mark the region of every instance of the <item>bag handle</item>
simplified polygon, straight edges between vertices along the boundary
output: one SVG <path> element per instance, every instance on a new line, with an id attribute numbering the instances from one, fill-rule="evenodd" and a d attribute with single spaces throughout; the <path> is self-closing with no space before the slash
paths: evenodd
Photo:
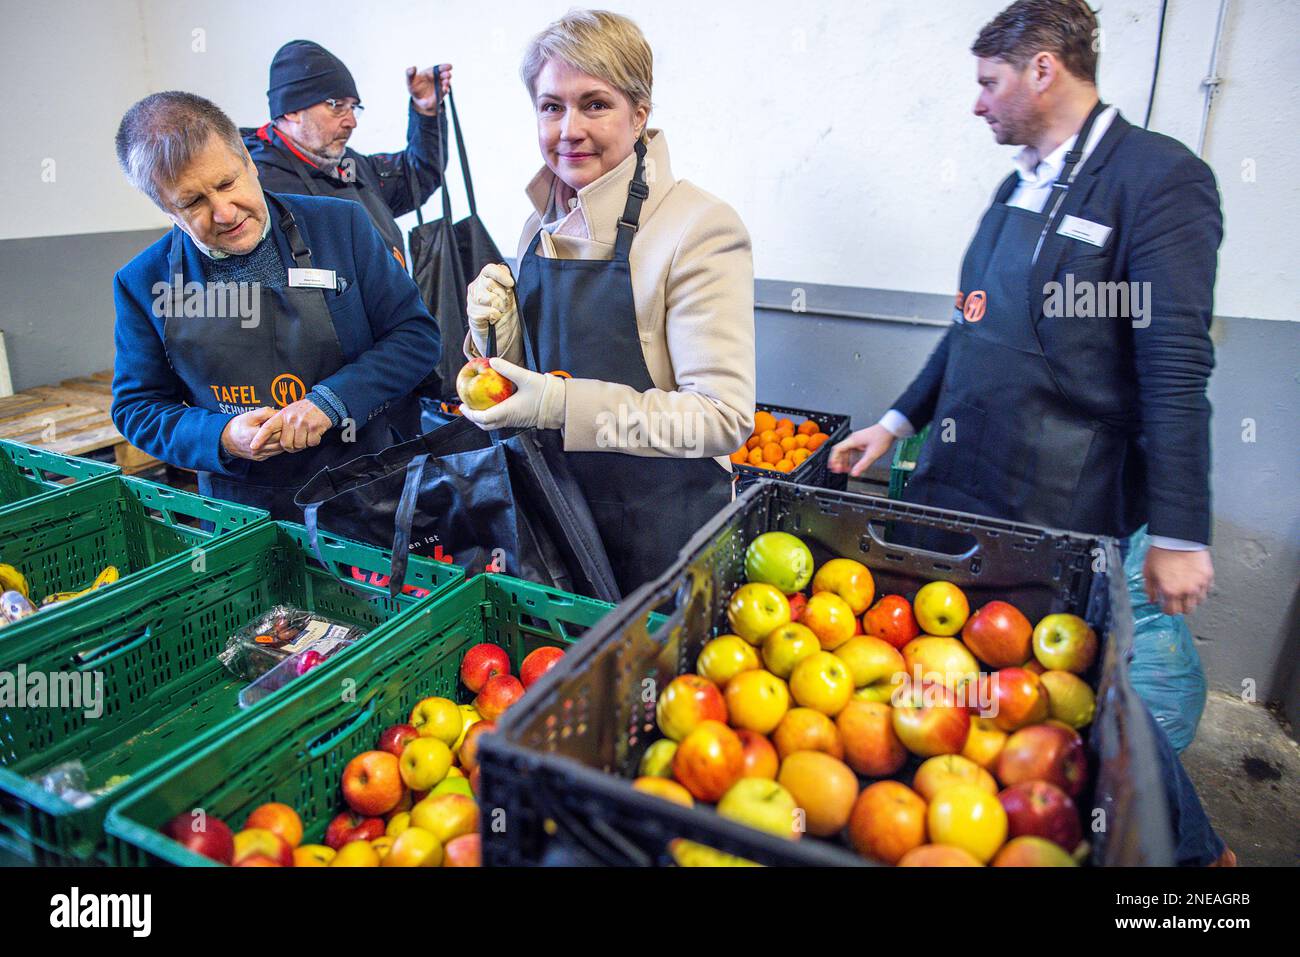
<path id="1" fill-rule="evenodd" d="M 457 112 L 450 89 L 444 98 L 450 106 L 453 123 L 449 132 L 454 131 L 463 178 L 468 198 L 471 214 L 476 216 L 476 205 L 468 163 Z M 452 223 L 452 209 L 446 179 L 447 156 L 446 137 L 439 135 L 438 165 L 442 171 L 441 200 L 443 208 L 443 218 Z M 421 226 L 425 223 L 413 176 L 408 175 L 407 179 L 412 205 L 417 217 L 417 224 Z M 439 83 L 440 69 L 436 64 L 433 68 L 435 86 Z"/>
<path id="2" fill-rule="evenodd" d="M 426 452 L 411 459 L 406 468 L 406 475 L 402 492 L 395 514 L 394 530 L 389 587 L 390 597 L 396 599 L 402 590 L 408 566 L 410 539 L 421 476 L 430 455 Z"/>

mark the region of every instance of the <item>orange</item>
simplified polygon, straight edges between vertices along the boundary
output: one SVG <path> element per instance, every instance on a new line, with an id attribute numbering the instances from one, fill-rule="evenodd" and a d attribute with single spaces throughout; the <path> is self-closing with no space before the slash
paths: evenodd
<path id="1" fill-rule="evenodd" d="M 785 437 L 792 437 L 794 433 L 793 427 L 788 425 L 781 425 L 775 430 L 775 434 L 778 440 Z"/>
<path id="2" fill-rule="evenodd" d="M 748 464 L 757 466 L 762 464 L 764 460 L 762 450 L 759 448 L 754 448 L 749 453 Z"/>
<path id="3" fill-rule="evenodd" d="M 746 441 L 746 448 L 750 450 L 761 445 L 761 438 L 757 435 L 753 435 Z"/>
<path id="4" fill-rule="evenodd" d="M 782 449 L 788 452 L 798 447 L 793 437 L 786 437 L 781 439 L 780 443 L 779 443 Z"/>
<path id="5" fill-rule="evenodd" d="M 792 472 L 795 466 L 791 460 L 787 459 L 783 459 L 776 463 L 776 469 L 781 472 L 786 473 Z"/>
<path id="6" fill-rule="evenodd" d="M 756 433 L 759 433 L 776 428 L 776 418 L 769 412 L 760 410 L 755 413 L 754 420 L 754 429 Z"/>
<path id="7" fill-rule="evenodd" d="M 791 461 L 797 466 L 807 459 L 811 453 L 805 448 L 796 448 L 790 455 Z"/>
<path id="8" fill-rule="evenodd" d="M 801 434 L 810 436 L 820 431 L 818 424 L 814 420 L 808 419 L 799 425 L 798 432 Z"/>
<path id="9" fill-rule="evenodd" d="M 744 449 L 736 451 L 730 455 L 730 458 L 733 463 L 740 464 L 748 464 L 749 456 L 749 452 Z"/>
<path id="10" fill-rule="evenodd" d="M 818 432 L 811 436 L 806 447 L 811 451 L 816 451 L 830 437 L 824 433 Z"/>
<path id="11" fill-rule="evenodd" d="M 764 445 L 762 451 L 764 461 L 775 464 L 783 458 L 784 451 L 779 444 L 772 442 Z"/>
<path id="12" fill-rule="evenodd" d="M 805 449 L 808 444 L 810 436 L 804 433 L 800 433 L 793 437 L 796 447 L 800 449 Z"/>
<path id="13" fill-rule="evenodd" d="M 783 418 L 776 421 L 776 427 L 778 429 L 789 427 L 792 431 L 794 427 L 792 421 L 788 418 Z"/>
<path id="14" fill-rule="evenodd" d="M 758 464 L 758 468 L 770 470 L 775 470 L 775 466 L 772 464 L 767 462 L 763 462 Z"/>

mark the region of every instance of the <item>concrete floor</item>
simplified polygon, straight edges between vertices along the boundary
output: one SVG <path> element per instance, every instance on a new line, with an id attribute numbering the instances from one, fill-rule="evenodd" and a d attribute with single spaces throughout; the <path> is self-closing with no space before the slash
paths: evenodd
<path id="1" fill-rule="evenodd" d="M 1221 692 L 1211 692 L 1194 741 L 1180 757 L 1218 834 L 1236 854 L 1240 866 L 1297 866 L 1300 862 L 1300 747 L 1269 709 Z"/>

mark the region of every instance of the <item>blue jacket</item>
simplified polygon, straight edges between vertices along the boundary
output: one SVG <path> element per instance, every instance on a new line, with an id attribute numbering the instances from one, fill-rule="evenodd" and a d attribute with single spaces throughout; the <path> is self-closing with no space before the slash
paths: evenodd
<path id="1" fill-rule="evenodd" d="M 346 364 L 320 383 L 337 396 L 360 427 L 394 400 L 409 394 L 437 364 L 441 348 L 439 332 L 415 285 L 388 248 L 360 204 L 342 199 L 275 194 L 294 215 L 316 268 L 331 269 L 349 285 L 342 294 L 325 293 Z M 184 404 L 186 389 L 168 362 L 163 339 L 164 318 L 154 311 L 155 283 L 166 283 L 170 232 L 119 270 L 114 279 L 116 356 L 111 414 L 115 426 L 132 445 L 173 466 L 243 478 L 250 463 L 243 460 L 228 461 L 221 455 L 220 436 L 232 416 Z M 206 257 L 187 236 L 183 236 L 185 281 L 204 281 Z M 272 222 L 271 231 L 286 265 L 293 261 L 274 207 L 268 204 Z M 258 465 L 266 470 L 286 455 Z"/>

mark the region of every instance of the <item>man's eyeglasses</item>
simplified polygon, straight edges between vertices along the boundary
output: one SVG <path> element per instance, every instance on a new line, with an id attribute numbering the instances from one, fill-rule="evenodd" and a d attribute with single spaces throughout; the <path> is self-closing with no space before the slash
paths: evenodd
<path id="1" fill-rule="evenodd" d="M 354 115 L 360 112 L 365 108 L 359 103 L 355 103 L 347 101 L 330 98 L 323 101 L 331 114 L 335 117 L 343 117 L 348 111 L 352 111 Z"/>

